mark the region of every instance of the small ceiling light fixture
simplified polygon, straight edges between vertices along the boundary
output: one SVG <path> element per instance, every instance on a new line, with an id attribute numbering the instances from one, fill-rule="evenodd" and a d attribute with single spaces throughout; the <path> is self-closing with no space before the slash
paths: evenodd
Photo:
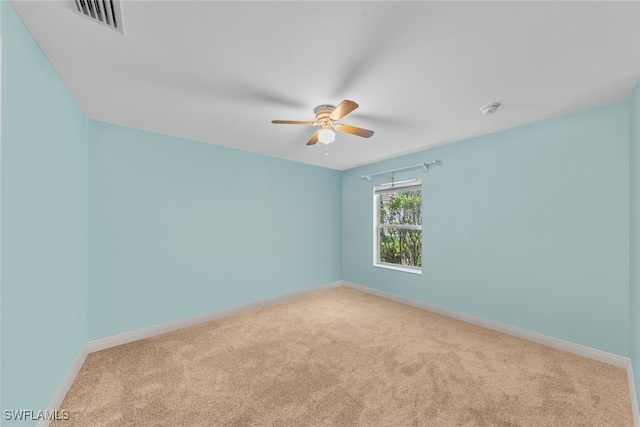
<path id="1" fill-rule="evenodd" d="M 497 111 L 501 104 L 499 103 L 493 103 L 488 105 L 481 108 L 480 111 L 483 115 L 493 114 Z"/>
<path id="2" fill-rule="evenodd" d="M 324 144 L 328 144 L 333 142 L 335 139 L 335 134 L 332 130 L 328 129 L 322 129 L 318 134 L 318 141 Z"/>

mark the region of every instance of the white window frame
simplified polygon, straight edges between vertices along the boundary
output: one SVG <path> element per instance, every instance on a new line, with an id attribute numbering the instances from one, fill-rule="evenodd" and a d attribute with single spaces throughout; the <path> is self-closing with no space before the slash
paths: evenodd
<path id="1" fill-rule="evenodd" d="M 420 189 L 421 193 L 421 213 L 422 211 L 422 183 L 420 179 L 410 180 L 374 186 L 373 191 L 373 266 L 376 267 L 416 274 L 422 274 L 422 267 L 415 267 L 389 263 L 380 262 L 380 251 L 379 232 L 381 228 L 390 228 L 403 229 L 422 230 L 422 225 L 382 225 L 379 223 L 380 213 L 380 195 L 384 193 L 400 191 L 406 191 L 410 189 Z"/>

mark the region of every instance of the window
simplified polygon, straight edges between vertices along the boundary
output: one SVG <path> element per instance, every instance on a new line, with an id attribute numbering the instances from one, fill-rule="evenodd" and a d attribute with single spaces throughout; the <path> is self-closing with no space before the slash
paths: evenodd
<path id="1" fill-rule="evenodd" d="M 421 274 L 422 260 L 422 214 L 421 183 L 420 179 L 389 184 L 374 187 L 374 266 Z"/>

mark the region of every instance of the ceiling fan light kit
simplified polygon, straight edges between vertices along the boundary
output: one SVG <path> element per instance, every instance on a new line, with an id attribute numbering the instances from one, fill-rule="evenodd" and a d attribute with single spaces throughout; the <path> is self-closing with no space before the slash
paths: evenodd
<path id="1" fill-rule="evenodd" d="M 374 133 L 373 131 L 343 124 L 336 123 L 359 106 L 353 101 L 347 100 L 343 100 L 337 107 L 326 103 L 315 108 L 314 111 L 316 118 L 314 122 L 306 121 L 272 120 L 273 124 L 291 124 L 322 127 L 310 138 L 306 145 L 315 145 L 318 141 L 326 145 L 333 142 L 336 136 L 334 129 L 339 132 L 347 133 L 366 138 L 371 137 Z"/>
<path id="2" fill-rule="evenodd" d="M 324 144 L 328 144 L 333 142 L 335 139 L 335 132 L 329 129 L 322 129 L 318 134 L 318 141 Z"/>

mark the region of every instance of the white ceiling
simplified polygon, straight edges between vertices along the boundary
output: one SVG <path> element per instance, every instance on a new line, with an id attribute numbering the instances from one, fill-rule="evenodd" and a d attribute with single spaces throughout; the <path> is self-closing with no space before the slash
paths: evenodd
<path id="1" fill-rule="evenodd" d="M 74 2 L 12 0 L 13 5 L 89 118 L 158 132 L 340 170 L 628 98 L 640 72 L 640 2 L 600 2 L 324 2 L 122 1 L 124 36 L 70 11 Z M 376 131 L 369 140 L 340 132 L 325 157 L 322 143 L 311 147 L 304 145 L 317 128 L 270 124 L 271 119 L 314 120 L 313 108 L 324 103 L 337 105 L 343 99 L 355 100 L 361 106 L 340 122 Z M 504 104 L 495 115 L 482 116 L 478 109 L 493 101 Z"/>

